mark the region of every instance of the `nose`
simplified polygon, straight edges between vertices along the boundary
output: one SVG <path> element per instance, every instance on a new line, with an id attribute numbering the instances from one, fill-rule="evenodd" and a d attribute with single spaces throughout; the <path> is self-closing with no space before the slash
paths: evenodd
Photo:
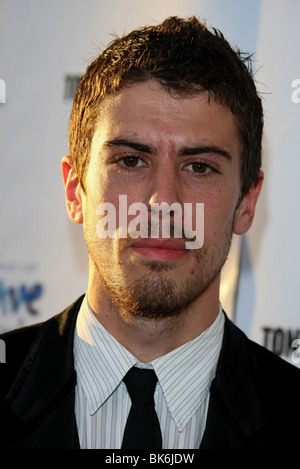
<path id="1" fill-rule="evenodd" d="M 171 205 L 171 204 L 180 202 L 179 185 L 178 176 L 177 178 L 176 169 L 171 162 L 166 162 L 168 163 L 161 164 L 156 170 L 153 176 L 149 189 L 149 194 L 148 201 L 150 208 L 154 204 L 167 204 Z"/>

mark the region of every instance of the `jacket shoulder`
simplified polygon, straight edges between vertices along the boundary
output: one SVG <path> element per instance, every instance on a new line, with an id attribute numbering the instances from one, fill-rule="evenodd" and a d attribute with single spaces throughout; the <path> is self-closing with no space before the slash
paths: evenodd
<path id="1" fill-rule="evenodd" d="M 300 405 L 297 390 L 300 386 L 300 369 L 261 345 L 248 338 L 240 329 L 227 319 L 227 328 L 229 332 L 227 339 L 227 348 L 231 349 L 229 357 L 232 363 L 238 364 L 240 379 L 250 376 L 255 387 L 264 402 L 265 408 L 269 408 L 273 412 L 277 414 L 278 418 L 284 418 L 284 414 L 289 410 L 300 417 Z"/>
<path id="2" fill-rule="evenodd" d="M 49 334 L 53 337 L 64 335 L 77 316 L 83 297 L 82 296 L 60 313 L 51 317 L 45 321 L 31 325 L 26 326 L 0 334 L 0 339 L 5 343 L 5 352 L 6 358 L 5 363 L 1 364 L 0 373 L 1 378 L 0 395 L 0 402 L 18 375 L 19 371 L 25 362 L 29 352 L 34 354 L 34 349 L 38 350 L 39 346 L 43 341 L 45 336 Z"/>
<path id="3" fill-rule="evenodd" d="M 249 344 L 255 359 L 255 365 L 258 372 L 265 384 L 274 387 L 278 390 L 283 387 L 290 393 L 291 391 L 291 386 L 300 385 L 300 369 L 294 365 L 260 345 L 250 340 L 249 339 Z"/>
<path id="4" fill-rule="evenodd" d="M 227 318 L 227 326 L 229 327 L 231 340 L 233 336 L 240 349 L 244 347 L 253 358 L 253 364 L 255 369 L 261 377 L 270 382 L 278 381 L 290 377 L 293 379 L 300 379 L 300 369 L 286 360 L 270 351 L 265 347 L 255 342 L 247 337 L 246 334 L 235 325 Z"/>

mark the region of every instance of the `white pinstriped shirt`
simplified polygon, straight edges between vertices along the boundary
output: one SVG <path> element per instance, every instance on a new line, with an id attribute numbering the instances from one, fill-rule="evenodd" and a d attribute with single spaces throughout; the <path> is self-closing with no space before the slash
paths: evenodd
<path id="1" fill-rule="evenodd" d="M 224 321 L 221 305 L 216 319 L 212 325 L 198 337 L 165 355 L 154 360 L 148 364 L 142 364 L 109 333 L 94 316 L 85 296 L 77 319 L 74 343 L 74 357 L 78 380 L 76 385 L 75 410 L 80 445 L 81 449 L 120 449 L 124 430 L 131 403 L 126 387 L 122 380 L 126 373 L 132 366 L 153 367 L 157 375 L 158 379 L 154 397 L 157 415 L 161 426 L 163 442 L 163 449 L 192 449 L 199 448 L 205 428 L 209 397 L 210 384 L 215 374 L 223 337 Z"/>

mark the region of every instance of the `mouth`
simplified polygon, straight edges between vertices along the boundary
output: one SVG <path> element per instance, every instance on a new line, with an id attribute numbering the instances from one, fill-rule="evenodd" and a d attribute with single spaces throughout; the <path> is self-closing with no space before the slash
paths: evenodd
<path id="1" fill-rule="evenodd" d="M 177 240 L 173 238 L 171 239 L 142 239 L 140 238 L 132 243 L 131 248 L 135 253 L 145 258 L 155 261 L 173 262 L 178 260 L 186 256 L 188 252 L 185 247 L 185 243 L 179 239 Z"/>

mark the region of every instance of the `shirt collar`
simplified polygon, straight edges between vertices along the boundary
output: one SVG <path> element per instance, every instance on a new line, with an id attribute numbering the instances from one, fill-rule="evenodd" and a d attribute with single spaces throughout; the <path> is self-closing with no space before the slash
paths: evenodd
<path id="1" fill-rule="evenodd" d="M 209 392 L 210 385 L 215 373 L 221 347 L 224 327 L 224 316 L 220 305 L 218 315 L 212 325 L 196 338 L 178 348 L 146 365 L 142 364 L 105 329 L 93 314 L 85 297 L 77 319 L 74 343 L 75 368 L 78 372 L 78 379 L 87 397 L 90 415 L 94 414 L 98 409 L 120 384 L 126 374 L 133 365 L 153 367 L 156 373 L 169 411 L 179 431 L 182 431 L 187 422 L 197 410 Z"/>
<path id="2" fill-rule="evenodd" d="M 157 375 L 165 397 L 169 411 L 179 431 L 182 431 L 187 423 L 203 402 L 208 395 L 211 383 L 215 375 L 223 338 L 224 324 L 224 315 L 220 304 L 218 314 L 214 322 L 196 338 L 176 349 L 152 362 L 155 371 Z"/>
<path id="3" fill-rule="evenodd" d="M 98 409 L 115 390 L 120 384 L 128 370 L 137 363 L 137 359 L 114 338 L 101 324 L 95 317 L 88 304 L 86 296 L 83 301 L 77 318 L 74 341 L 74 352 L 75 368 L 77 372 L 78 378 L 88 400 L 89 411 L 92 416 Z"/>

